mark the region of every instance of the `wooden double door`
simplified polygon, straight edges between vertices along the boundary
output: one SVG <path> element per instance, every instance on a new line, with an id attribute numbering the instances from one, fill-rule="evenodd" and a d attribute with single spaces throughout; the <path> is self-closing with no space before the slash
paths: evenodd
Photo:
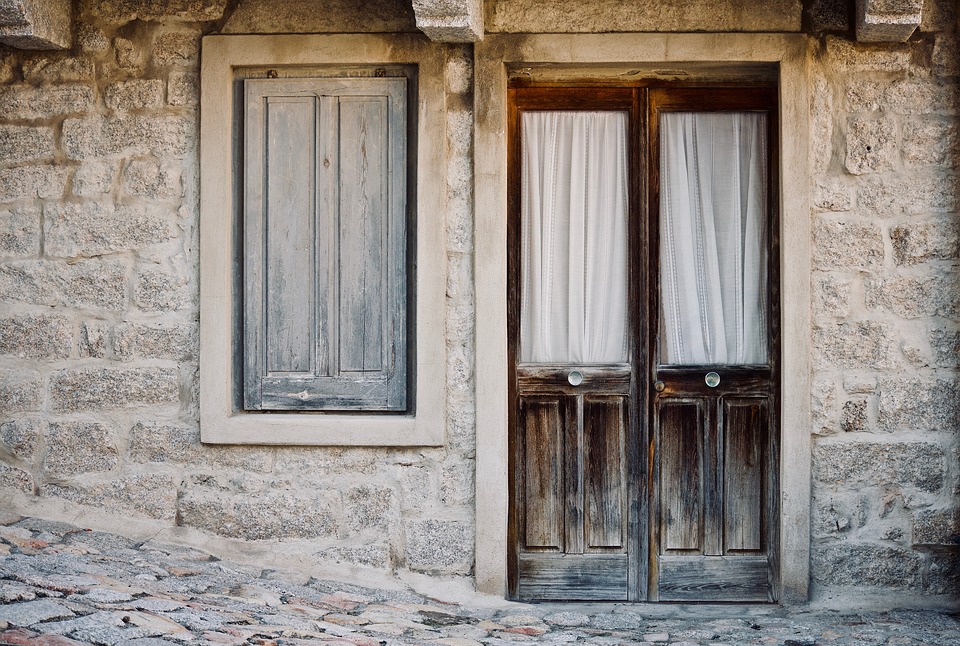
<path id="1" fill-rule="evenodd" d="M 522 600 L 775 602 L 778 592 L 779 353 L 776 200 L 776 91 L 770 87 L 659 87 L 638 85 L 629 87 L 514 87 L 510 89 L 508 290 L 510 374 L 510 508 L 508 534 L 508 595 Z"/>

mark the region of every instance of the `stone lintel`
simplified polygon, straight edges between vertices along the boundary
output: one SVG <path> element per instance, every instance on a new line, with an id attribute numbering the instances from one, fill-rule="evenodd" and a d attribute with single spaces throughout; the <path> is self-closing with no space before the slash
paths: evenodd
<path id="1" fill-rule="evenodd" d="M 71 4 L 70 0 L 0 0 L 0 42 L 21 49 L 52 50 L 69 49 L 72 45 L 72 33 Z"/>
<path id="2" fill-rule="evenodd" d="M 923 0 L 856 0 L 856 40 L 862 42 L 906 42 L 921 23 Z"/>
<path id="3" fill-rule="evenodd" d="M 475 42 L 482 39 L 484 30 L 483 25 L 483 4 L 481 0 L 412 0 L 417 27 L 432 40 L 438 42 Z"/>

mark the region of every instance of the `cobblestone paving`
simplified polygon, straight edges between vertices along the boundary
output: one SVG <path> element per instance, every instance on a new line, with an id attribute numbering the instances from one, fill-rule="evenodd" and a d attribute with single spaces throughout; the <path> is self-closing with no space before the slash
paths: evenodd
<path id="1" fill-rule="evenodd" d="M 788 610 L 772 606 L 633 606 L 622 604 L 561 605 L 502 604 L 498 607 L 455 605 L 407 591 L 371 589 L 343 583 L 301 577 L 222 561 L 194 549 L 148 542 L 140 544 L 119 536 L 36 519 L 23 519 L 0 529 L 0 644 L 51 646 L 74 644 L 165 646 L 172 644 L 258 644 L 266 646 L 316 643 L 367 646 L 398 644 L 446 644 L 450 646 L 541 643 L 648 644 L 683 646 L 726 644 L 805 646 L 825 644 L 955 645 L 960 644 L 960 617 L 935 611 L 897 610 L 885 612 L 816 612 L 801 608 Z"/>

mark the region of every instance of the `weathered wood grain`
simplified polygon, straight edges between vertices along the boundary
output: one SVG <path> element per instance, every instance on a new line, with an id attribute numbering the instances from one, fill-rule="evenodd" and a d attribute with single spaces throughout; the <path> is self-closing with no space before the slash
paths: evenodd
<path id="1" fill-rule="evenodd" d="M 625 601 L 627 597 L 627 555 L 519 555 L 519 596 L 524 599 L 557 601 L 561 600 L 580 601 Z"/>
<path id="2" fill-rule="evenodd" d="M 663 555 L 659 562 L 659 597 L 661 601 L 712 601 L 767 602 L 772 600 L 768 573 L 769 569 L 766 557 L 760 556 L 715 557 L 703 556 L 681 556 Z"/>
<path id="3" fill-rule="evenodd" d="M 566 501 L 564 486 L 564 440 L 566 411 L 561 399 L 524 398 L 520 403 L 520 413 L 519 422 L 523 430 L 523 525 L 524 549 L 561 551 L 565 547 L 564 508 Z"/>
<path id="4" fill-rule="evenodd" d="M 624 544 L 626 483 L 624 464 L 625 458 L 626 402 L 624 397 L 585 397 L 583 419 L 585 453 L 584 466 L 585 494 L 585 549 L 623 548 Z"/>
<path id="5" fill-rule="evenodd" d="M 724 552 L 747 551 L 759 551 L 763 548 L 764 502 L 764 489 L 763 468 L 766 455 L 766 439 L 768 424 L 765 400 L 729 398 L 724 400 L 723 411 L 725 445 L 724 476 Z"/>

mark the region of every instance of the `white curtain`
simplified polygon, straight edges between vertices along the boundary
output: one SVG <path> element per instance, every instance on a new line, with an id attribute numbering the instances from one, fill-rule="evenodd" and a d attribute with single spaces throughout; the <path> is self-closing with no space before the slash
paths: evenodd
<path id="1" fill-rule="evenodd" d="M 765 297 L 767 172 L 766 115 L 759 113 L 726 113 L 665 113 L 661 115 L 661 151 L 660 248 L 662 317 L 661 361 L 670 364 L 760 364 L 767 362 Z"/>
<path id="2" fill-rule="evenodd" d="M 522 157 L 521 220 L 522 291 L 520 357 L 521 362 L 554 363 L 618 363 L 627 361 L 627 141 L 627 114 L 620 112 L 523 112 L 521 126 Z"/>

